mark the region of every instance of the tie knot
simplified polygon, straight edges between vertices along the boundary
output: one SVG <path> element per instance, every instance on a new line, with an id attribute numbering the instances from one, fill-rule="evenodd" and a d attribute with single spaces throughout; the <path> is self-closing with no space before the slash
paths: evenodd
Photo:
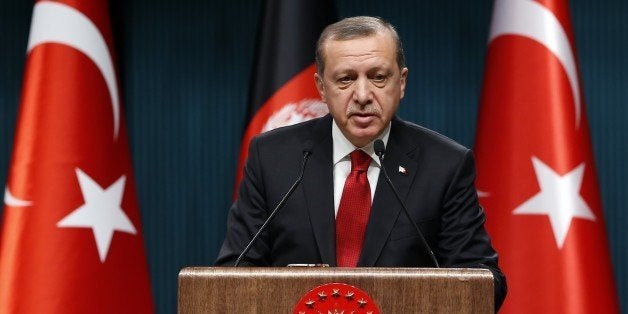
<path id="1" fill-rule="evenodd" d="M 351 153 L 350 152 L 351 164 L 351 170 L 354 171 L 368 171 L 368 167 L 370 166 L 371 161 L 371 157 L 361 150 L 356 150 Z"/>

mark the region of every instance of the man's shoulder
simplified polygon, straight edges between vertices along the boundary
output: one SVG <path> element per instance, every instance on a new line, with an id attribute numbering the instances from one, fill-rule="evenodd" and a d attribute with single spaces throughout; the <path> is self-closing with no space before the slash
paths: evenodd
<path id="1" fill-rule="evenodd" d="M 428 128 L 396 117 L 393 121 L 393 126 L 395 126 L 396 135 L 404 146 L 415 146 L 432 150 L 437 150 L 441 151 L 461 154 L 465 154 L 469 149 L 456 141 L 442 134 Z"/>
<path id="2" fill-rule="evenodd" d="M 290 125 L 279 127 L 275 129 L 264 132 L 257 136 L 259 139 L 264 141 L 288 138 L 291 138 L 303 133 L 311 133 L 315 131 L 321 127 L 321 124 L 325 124 L 327 120 L 331 121 L 331 119 L 328 115 L 323 117 L 311 119 L 306 121 Z"/>
<path id="3" fill-rule="evenodd" d="M 302 149 L 306 142 L 319 142 L 329 134 L 331 134 L 331 117 L 327 115 L 323 117 L 317 118 L 287 126 L 280 127 L 260 134 L 254 137 L 251 143 L 261 149 L 266 153 L 273 155 L 297 152 L 300 154 Z"/>

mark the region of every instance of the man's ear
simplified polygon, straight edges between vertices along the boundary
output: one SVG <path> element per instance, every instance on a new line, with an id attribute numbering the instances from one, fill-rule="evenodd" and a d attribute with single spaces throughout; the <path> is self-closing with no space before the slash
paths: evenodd
<path id="1" fill-rule="evenodd" d="M 401 70 L 400 83 L 400 87 L 401 91 L 400 98 L 402 98 L 404 97 L 407 80 L 408 72 L 408 68 L 406 67 Z"/>
<path id="2" fill-rule="evenodd" d="M 315 84 L 321 98 L 323 102 L 326 102 L 325 91 L 323 83 L 323 78 L 317 73 L 315 73 L 314 76 Z"/>

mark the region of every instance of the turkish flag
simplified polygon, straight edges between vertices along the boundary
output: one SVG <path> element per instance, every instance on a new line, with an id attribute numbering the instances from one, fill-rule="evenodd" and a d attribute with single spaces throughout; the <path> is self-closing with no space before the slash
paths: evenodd
<path id="1" fill-rule="evenodd" d="M 507 276 L 509 291 L 502 309 L 504 313 L 614 313 L 619 312 L 589 132 L 576 58 L 574 39 L 566 0 L 496 0 L 490 32 L 476 146 L 478 175 L 477 184 L 480 201 L 488 216 L 487 227 L 500 257 L 500 265 Z"/>
<path id="2" fill-rule="evenodd" d="M 247 158 L 249 143 L 254 136 L 278 127 L 290 125 L 326 115 L 329 111 L 320 98 L 314 82 L 316 67 L 314 62 L 316 43 L 320 34 L 325 27 L 335 21 L 335 10 L 332 0 L 264 0 L 262 15 L 257 40 L 256 56 L 251 84 L 247 114 L 246 128 L 242 141 L 235 183 L 236 195 L 243 173 L 243 169 Z"/>
<path id="3" fill-rule="evenodd" d="M 106 1 L 92 0 L 39 1 L 34 6 L 20 107 L 11 165 L 5 195 L 0 244 L 0 313 L 150 313 L 154 311 L 129 151 L 129 145 L 122 115 L 118 85 L 115 73 L 112 33 Z"/>

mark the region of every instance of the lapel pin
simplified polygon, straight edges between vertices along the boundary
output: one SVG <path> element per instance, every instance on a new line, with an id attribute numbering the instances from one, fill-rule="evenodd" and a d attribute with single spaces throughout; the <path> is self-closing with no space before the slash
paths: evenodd
<path id="1" fill-rule="evenodd" d="M 405 167 L 401 166 L 400 165 L 398 169 L 399 173 L 401 173 L 403 175 L 407 175 L 407 171 Z"/>

